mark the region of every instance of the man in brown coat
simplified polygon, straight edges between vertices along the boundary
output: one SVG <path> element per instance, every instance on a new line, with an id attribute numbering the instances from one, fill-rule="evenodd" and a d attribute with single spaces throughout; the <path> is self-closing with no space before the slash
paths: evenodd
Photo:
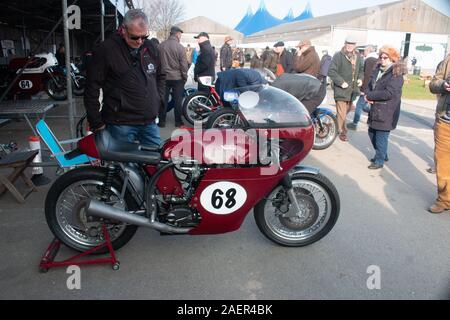
<path id="1" fill-rule="evenodd" d="M 436 111 L 435 136 L 435 158 L 438 192 L 438 197 L 435 203 L 429 209 L 430 213 L 438 214 L 450 209 L 450 116 L 450 54 L 439 66 L 436 74 L 430 84 L 430 91 L 438 95 L 438 103 Z"/>
<path id="2" fill-rule="evenodd" d="M 175 118 L 175 126 L 179 127 L 183 125 L 181 114 L 182 102 L 185 84 L 187 80 L 188 64 L 185 49 L 181 44 L 180 41 L 183 31 L 175 26 L 171 28 L 170 37 L 165 41 L 161 43 L 159 48 L 163 72 L 167 75 L 166 82 L 165 105 L 159 112 L 159 127 L 165 127 L 167 105 L 169 101 L 170 94 L 172 91 L 172 99 L 174 99 L 175 104 L 174 108 Z"/>
<path id="3" fill-rule="evenodd" d="M 315 49 L 312 45 L 310 40 L 303 40 L 297 45 L 298 51 L 294 58 L 294 69 L 296 73 L 303 73 L 311 75 L 317 77 L 319 72 L 320 66 L 320 59 Z"/>

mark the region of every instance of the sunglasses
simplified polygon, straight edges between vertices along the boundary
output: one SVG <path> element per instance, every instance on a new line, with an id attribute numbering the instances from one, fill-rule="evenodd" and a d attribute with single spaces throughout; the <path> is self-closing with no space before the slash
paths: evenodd
<path id="1" fill-rule="evenodd" d="M 149 36 L 150 35 L 141 36 L 131 35 L 128 30 L 128 28 L 125 28 L 127 32 L 128 36 L 131 40 L 136 41 L 140 39 L 141 40 L 146 40 Z"/>
<path id="2" fill-rule="evenodd" d="M 149 36 L 150 35 L 140 36 L 135 36 L 129 35 L 129 38 L 132 40 L 136 41 L 140 39 L 142 40 L 146 40 Z"/>
<path id="3" fill-rule="evenodd" d="M 390 58 L 387 56 L 380 56 L 379 59 L 382 60 L 387 60 Z"/>

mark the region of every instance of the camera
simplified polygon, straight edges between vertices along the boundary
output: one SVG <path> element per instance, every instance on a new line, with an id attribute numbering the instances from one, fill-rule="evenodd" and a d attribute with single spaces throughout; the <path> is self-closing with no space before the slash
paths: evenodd
<path id="1" fill-rule="evenodd" d="M 450 77 L 446 79 L 444 83 L 444 87 L 446 88 L 450 88 Z"/>

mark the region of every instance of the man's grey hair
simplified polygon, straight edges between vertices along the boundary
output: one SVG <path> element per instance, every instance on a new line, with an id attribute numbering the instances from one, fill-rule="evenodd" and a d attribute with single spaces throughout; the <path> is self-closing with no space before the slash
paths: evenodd
<path id="1" fill-rule="evenodd" d="M 138 24 L 142 27 L 146 27 L 149 26 L 149 21 L 147 15 L 140 9 L 131 9 L 125 14 L 123 22 L 124 27 L 125 26 L 130 26 L 133 22 L 137 20 L 141 20 L 141 23 Z"/>
<path id="2" fill-rule="evenodd" d="M 365 48 L 365 50 L 366 50 L 370 53 L 375 52 L 375 46 L 371 45 L 367 45 Z"/>

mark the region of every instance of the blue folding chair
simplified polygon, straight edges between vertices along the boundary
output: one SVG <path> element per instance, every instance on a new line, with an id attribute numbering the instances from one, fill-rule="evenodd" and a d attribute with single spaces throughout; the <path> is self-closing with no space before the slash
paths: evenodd
<path id="1" fill-rule="evenodd" d="M 62 145 L 74 143 L 78 141 L 79 139 L 74 140 L 58 141 L 53 133 L 44 120 L 40 120 L 36 126 L 36 130 L 40 137 L 48 147 L 51 153 L 55 158 L 61 168 L 70 168 L 75 166 L 84 165 L 96 160 L 96 159 L 88 157 L 87 155 L 82 155 L 70 160 L 68 160 L 63 156 L 69 152 L 65 151 Z"/>

